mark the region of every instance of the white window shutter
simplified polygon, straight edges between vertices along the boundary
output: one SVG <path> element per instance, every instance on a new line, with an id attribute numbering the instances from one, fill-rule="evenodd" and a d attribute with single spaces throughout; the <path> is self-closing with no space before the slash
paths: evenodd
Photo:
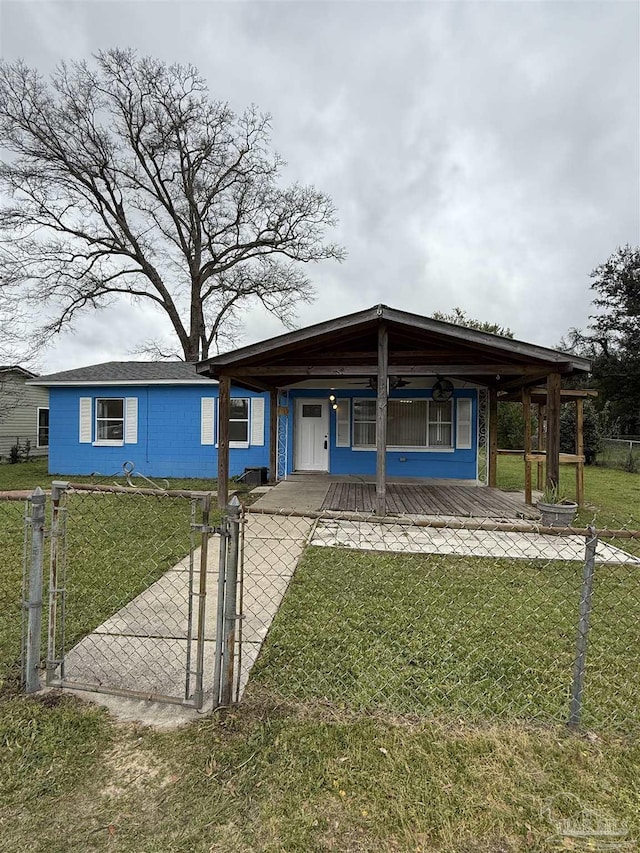
<path id="1" fill-rule="evenodd" d="M 264 430 L 265 402 L 264 397 L 255 397 L 251 399 L 251 416 L 250 445 L 264 446 Z"/>
<path id="2" fill-rule="evenodd" d="M 92 397 L 81 397 L 79 400 L 79 443 L 91 443 L 92 439 Z"/>
<path id="3" fill-rule="evenodd" d="M 472 400 L 469 398 L 459 398 L 457 401 L 456 446 L 460 449 L 470 449 L 472 446 Z"/>
<path id="4" fill-rule="evenodd" d="M 201 400 L 201 445 L 214 445 L 214 440 L 215 403 L 215 398 L 211 397 L 203 397 Z"/>
<path id="5" fill-rule="evenodd" d="M 351 439 L 350 434 L 350 399 L 337 399 L 336 422 L 336 447 L 349 447 Z"/>
<path id="6" fill-rule="evenodd" d="M 125 399 L 125 444 L 137 444 L 138 440 L 138 397 L 130 397 Z"/>

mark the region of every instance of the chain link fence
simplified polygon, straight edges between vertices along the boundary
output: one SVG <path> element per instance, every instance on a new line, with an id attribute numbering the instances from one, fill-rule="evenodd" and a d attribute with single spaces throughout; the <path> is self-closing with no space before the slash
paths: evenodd
<path id="1" fill-rule="evenodd" d="M 601 442 L 601 448 L 598 452 L 597 457 L 597 464 L 602 467 L 615 468 L 628 471 L 632 473 L 640 473 L 640 440 L 604 438 Z"/>
<path id="2" fill-rule="evenodd" d="M 200 609 L 201 579 L 209 570 L 205 533 L 208 523 L 210 498 L 208 494 L 150 489 L 54 484 L 52 494 L 51 553 L 47 683 L 168 701 L 202 703 L 202 668 L 207 626 L 205 611 Z"/>
<path id="3" fill-rule="evenodd" d="M 28 574 L 25 570 L 31 545 L 31 504 L 27 497 L 2 495 L 0 499 L 0 690 L 15 689 L 20 684 L 24 662 L 24 645 L 28 620 Z"/>
<path id="4" fill-rule="evenodd" d="M 34 522 L 35 500 L 0 501 L 0 552 L 6 567 L 2 583 L 2 678 L 11 683 L 45 663 L 47 683 L 210 707 L 241 700 L 260 703 L 309 702 L 360 712 L 417 718 L 530 719 L 620 731 L 640 730 L 640 526 L 632 517 L 570 530 L 541 528 L 530 522 L 436 516 L 380 518 L 353 513 L 281 513 L 229 507 L 225 518 L 209 510 L 210 494 L 56 484 L 43 505 L 43 523 Z M 42 600 L 42 642 L 27 643 L 38 600 Z M 33 564 L 41 548 L 42 588 L 33 585 Z"/>
<path id="5" fill-rule="evenodd" d="M 417 717 L 436 716 L 469 719 L 518 718 L 581 723 L 586 726 L 638 730 L 640 722 L 640 534 L 630 528 L 616 531 L 543 531 L 532 524 L 441 518 L 419 521 L 321 515 L 313 519 L 247 513 L 245 537 L 260 539 L 244 553 L 243 667 L 253 665 L 245 696 L 261 701 L 310 700 L 360 711 Z M 292 543 L 303 553 L 296 569 L 290 565 L 297 559 Z"/>

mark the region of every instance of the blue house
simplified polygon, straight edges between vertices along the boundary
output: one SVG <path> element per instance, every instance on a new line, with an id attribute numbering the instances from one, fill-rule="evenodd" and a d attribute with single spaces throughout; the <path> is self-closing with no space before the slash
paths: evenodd
<path id="1" fill-rule="evenodd" d="M 227 474 L 233 471 L 225 424 L 232 428 L 230 397 L 240 388 L 269 394 L 269 468 L 282 478 L 293 472 L 326 472 L 336 475 L 356 475 L 376 481 L 377 513 L 385 514 L 386 481 L 390 477 L 454 479 L 495 484 L 497 398 L 530 401 L 530 388 L 547 381 L 547 483 L 557 483 L 559 475 L 559 418 L 562 376 L 589 371 L 590 364 L 585 358 L 379 305 L 366 310 L 321 323 L 205 360 L 197 365 L 198 372 L 220 382 L 218 477 L 219 504 L 227 503 Z"/>
<path id="2" fill-rule="evenodd" d="M 109 475 L 121 471 L 124 462 L 133 462 L 136 471 L 151 477 L 215 478 L 217 474 L 218 383 L 198 374 L 193 364 L 182 362 L 110 362 L 38 377 L 30 382 L 49 388 L 49 472 L 62 475 L 99 473 Z M 247 467 L 268 466 L 268 445 L 265 441 L 265 427 L 269 414 L 269 396 L 246 389 L 233 388 L 229 429 L 230 475 L 240 475 Z"/>
<path id="3" fill-rule="evenodd" d="M 48 387 L 50 404 L 49 471 L 60 475 L 118 472 L 125 461 L 133 463 L 137 471 L 151 477 L 217 477 L 220 503 L 226 503 L 229 476 L 240 475 L 249 467 L 267 467 L 272 481 L 299 472 L 356 475 L 376 482 L 377 495 L 384 497 L 387 478 L 429 478 L 495 484 L 497 399 L 526 399 L 532 387 L 547 380 L 547 478 L 558 481 L 560 376 L 589 370 L 589 361 L 569 354 L 391 309 L 382 305 L 238 349 L 194 365 L 183 362 L 112 362 L 44 376 L 31 381 Z M 377 511 L 385 512 L 383 499 Z"/>

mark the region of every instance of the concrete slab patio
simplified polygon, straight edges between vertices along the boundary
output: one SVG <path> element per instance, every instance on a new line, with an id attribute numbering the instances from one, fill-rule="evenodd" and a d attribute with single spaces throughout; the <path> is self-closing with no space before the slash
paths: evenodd
<path id="1" fill-rule="evenodd" d="M 585 540 L 582 536 L 550 536 L 533 532 L 511 532 L 499 530 L 432 528 L 378 523 L 365 521 L 333 519 L 319 519 L 310 544 L 322 547 L 337 547 L 398 553 L 431 554 L 447 554 L 465 556 L 549 561 L 556 560 L 584 562 Z M 622 563 L 640 566 L 640 559 L 614 546 L 599 541 L 595 561 L 602 563 Z"/>

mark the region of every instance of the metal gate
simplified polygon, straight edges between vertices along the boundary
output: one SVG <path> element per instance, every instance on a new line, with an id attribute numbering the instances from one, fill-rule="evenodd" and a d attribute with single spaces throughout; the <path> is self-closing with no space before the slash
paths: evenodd
<path id="1" fill-rule="evenodd" d="M 215 599 L 219 584 L 216 539 L 220 539 L 223 565 L 228 534 L 225 528 L 210 525 L 211 497 L 209 493 L 53 483 L 52 491 L 48 637 L 46 671 L 46 685 L 108 693 L 201 708 L 210 695 L 214 705 L 218 705 L 223 640 L 215 605 L 207 607 L 208 596 Z"/>

